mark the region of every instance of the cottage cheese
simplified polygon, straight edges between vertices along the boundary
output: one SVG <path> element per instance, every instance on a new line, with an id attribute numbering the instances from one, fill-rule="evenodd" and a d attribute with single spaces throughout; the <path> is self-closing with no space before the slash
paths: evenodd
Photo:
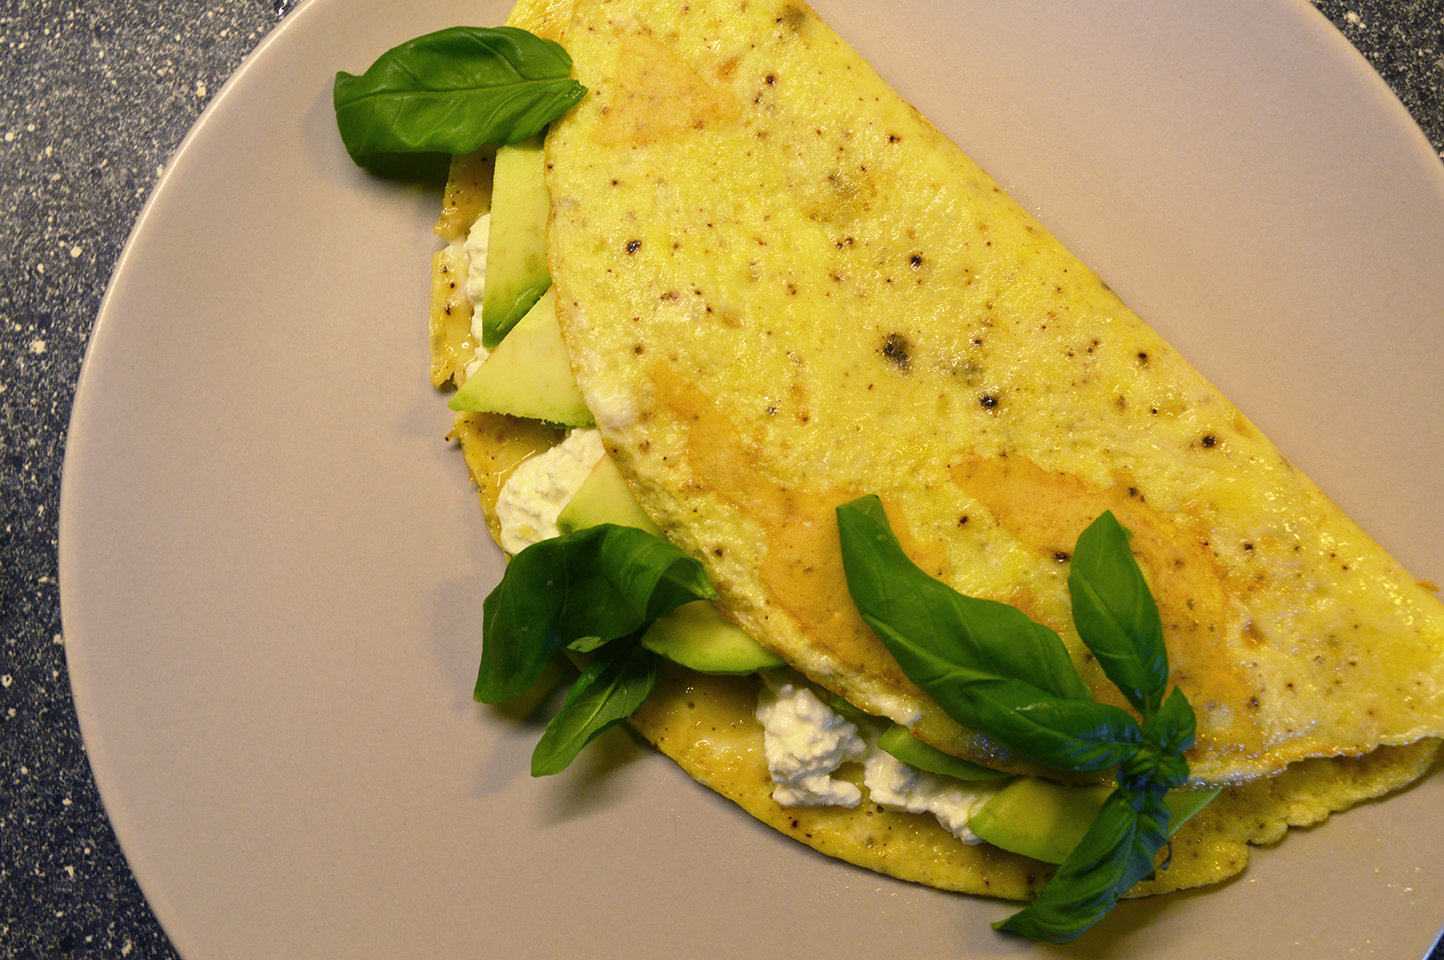
<path id="1" fill-rule="evenodd" d="M 971 817 L 999 791 L 1005 781 L 988 781 L 976 784 L 919 770 L 900 761 L 895 757 L 872 744 L 864 761 L 864 780 L 871 801 L 887 809 L 933 814 L 944 827 L 965 843 L 976 844 L 982 840 L 967 827 Z"/>
<path id="2" fill-rule="evenodd" d="M 862 759 L 867 752 L 867 745 L 860 735 L 858 727 L 832 710 L 805 686 L 778 681 L 765 675 L 755 714 L 764 727 L 764 753 L 774 784 L 773 799 L 785 806 L 810 806 L 833 805 L 854 807 L 861 801 L 861 791 L 856 785 L 832 778 L 831 774 L 844 763 Z"/>
<path id="3" fill-rule="evenodd" d="M 934 815 L 947 830 L 971 845 L 982 841 L 966 826 L 972 815 L 1001 789 L 1001 780 L 976 785 L 922 771 L 903 763 L 876 745 L 877 738 L 886 726 L 884 721 L 853 723 L 829 707 L 807 686 L 764 675 L 765 683 L 755 712 L 764 729 L 764 751 L 774 785 L 773 798 L 782 806 L 857 806 L 863 793 L 856 785 L 832 776 L 844 763 L 861 761 L 868 799 L 885 809 Z"/>
<path id="4" fill-rule="evenodd" d="M 467 296 L 473 307 L 471 326 L 472 335 L 477 345 L 475 357 L 467 364 L 465 374 L 469 378 L 489 355 L 489 351 L 481 345 L 483 338 L 483 304 L 487 258 L 489 249 L 490 212 L 480 215 L 469 230 L 463 249 L 468 267 L 465 288 Z"/>
<path id="5" fill-rule="evenodd" d="M 561 535 L 556 522 L 558 515 L 604 454 L 600 433 L 594 428 L 579 428 L 571 431 L 562 443 L 525 461 L 515 470 L 499 492 L 496 513 L 501 529 L 501 546 L 513 556 L 534 543 Z"/>

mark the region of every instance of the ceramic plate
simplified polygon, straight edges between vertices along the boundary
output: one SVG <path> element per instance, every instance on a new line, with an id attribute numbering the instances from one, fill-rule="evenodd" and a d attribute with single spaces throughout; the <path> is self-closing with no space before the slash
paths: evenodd
<path id="1" fill-rule="evenodd" d="M 482 600 L 501 570 L 458 455 L 445 440 L 450 414 L 426 380 L 428 269 L 439 190 L 371 179 L 347 160 L 333 128 L 329 90 L 334 70 L 362 71 L 382 49 L 443 25 L 500 22 L 504 6 L 489 0 L 310 0 L 271 36 L 216 99 L 174 160 L 130 240 L 101 313 L 76 401 L 62 499 L 63 610 L 77 707 L 97 780 L 124 850 L 159 919 L 188 960 L 270 957 L 748 957 L 795 950 L 835 957 L 1051 956 L 988 929 L 1011 905 L 922 890 L 827 860 L 759 826 L 617 729 L 561 777 L 533 781 L 526 764 L 538 728 L 471 701 Z M 1360 57 L 1304 0 L 1076 3 L 1071 0 L 818 0 L 818 11 L 1231 396 L 1287 453 L 1419 576 L 1444 583 L 1444 377 L 1444 172 L 1421 134 Z M 1443 773 L 1260 852 L 1245 875 L 1214 890 L 1123 906 L 1072 953 L 1136 957 L 1421 957 L 1444 923 Z"/>

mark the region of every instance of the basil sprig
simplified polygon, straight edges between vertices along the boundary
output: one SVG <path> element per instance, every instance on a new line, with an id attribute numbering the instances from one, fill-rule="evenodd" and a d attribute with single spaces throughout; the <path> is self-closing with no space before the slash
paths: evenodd
<path id="1" fill-rule="evenodd" d="M 537 776 L 558 772 L 596 735 L 635 712 L 655 688 L 659 670 L 658 657 L 641 646 L 639 639 L 651 622 L 686 602 L 718 597 L 700 563 L 669 542 L 633 527 L 601 524 L 531 545 L 512 558 L 500 583 L 483 601 L 483 649 L 474 695 L 478 702 L 498 703 L 522 692 L 539 678 L 548 660 L 565 647 L 593 656 L 571 691 L 561 711 L 549 724 L 533 754 L 532 773 Z"/>
<path id="2" fill-rule="evenodd" d="M 560 45 L 514 27 L 454 27 L 421 36 L 389 50 L 360 76 L 338 71 L 334 82 L 333 101 L 339 130 L 348 153 L 358 164 L 367 165 L 384 155 L 426 152 L 465 154 L 485 144 L 507 144 L 530 137 L 583 98 L 586 88 L 570 77 L 572 60 Z"/>
<path id="3" fill-rule="evenodd" d="M 494 704 L 520 693 L 536 681 L 547 661 L 563 647 L 576 644 L 578 649 L 595 649 L 600 643 L 628 636 L 683 603 L 718 597 L 700 563 L 669 542 L 638 529 L 610 524 L 602 524 L 530 545 L 511 560 L 500 583 L 483 601 L 483 651 L 474 693 L 476 701 Z"/>
<path id="4" fill-rule="evenodd" d="M 560 712 L 549 722 L 532 755 L 531 776 L 544 776 L 562 771 L 593 738 L 633 714 L 652 694 L 660 675 L 660 657 L 640 644 L 644 629 L 602 647 L 574 683 Z"/>
<path id="5" fill-rule="evenodd" d="M 1105 915 L 1125 891 L 1153 872 L 1155 857 L 1168 841 L 1169 811 L 1162 796 L 1188 779 L 1188 764 L 1181 754 L 1193 744 L 1196 718 L 1185 696 L 1176 687 L 1167 699 L 1168 665 L 1158 610 L 1128 546 L 1129 533 L 1107 512 L 1081 534 L 1073 555 L 1069 583 L 1078 633 L 1143 721 L 1123 710 L 1093 701 L 1058 634 L 1003 603 L 964 596 L 913 565 L 889 527 L 880 499 L 872 495 L 837 508 L 846 581 L 862 618 L 874 629 L 910 679 L 954 719 L 1034 761 L 1062 771 L 1084 772 L 1115 768 L 1118 788 L 1038 900 L 995 926 L 1048 942 L 1070 943 Z"/>

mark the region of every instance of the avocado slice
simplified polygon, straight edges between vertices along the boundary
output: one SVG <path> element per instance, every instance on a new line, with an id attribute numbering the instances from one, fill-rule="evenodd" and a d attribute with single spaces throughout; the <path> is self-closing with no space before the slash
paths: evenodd
<path id="1" fill-rule="evenodd" d="M 546 254 L 546 228 L 551 204 L 545 178 L 544 133 L 525 140 L 498 147 L 494 166 L 491 217 L 482 310 L 483 346 L 494 350 L 551 286 Z"/>
<path id="2" fill-rule="evenodd" d="M 906 727 L 895 724 L 878 737 L 878 747 L 902 762 L 920 770 L 968 781 L 981 781 L 1007 778 L 1008 774 L 948 754 L 915 737 Z"/>
<path id="3" fill-rule="evenodd" d="M 570 426 L 590 425 L 593 421 L 575 381 L 555 313 L 555 295 L 548 290 L 450 400 L 449 405 L 452 410 L 492 412 L 532 418 Z"/>
<path id="4" fill-rule="evenodd" d="M 562 535 L 602 523 L 608 523 L 639 528 L 658 537 L 662 533 L 641 508 L 612 460 L 604 455 L 560 512 L 557 519 L 557 525 Z"/>
<path id="5" fill-rule="evenodd" d="M 1050 863 L 1060 864 L 1081 840 L 1115 786 L 1111 784 L 1091 786 L 1068 786 L 1032 777 L 1019 777 L 988 801 L 969 821 L 968 827 L 984 841 L 1004 849 Z M 1164 801 L 1171 811 L 1170 835 L 1216 796 L 1219 788 L 1198 790 L 1175 790 L 1166 795 Z"/>
<path id="6" fill-rule="evenodd" d="M 641 641 L 643 646 L 681 665 L 703 673 L 741 675 L 782 666 L 782 659 L 765 650 L 750 636 L 739 627 L 723 618 L 714 605 L 707 601 L 695 601 L 681 606 L 654 622 Z"/>

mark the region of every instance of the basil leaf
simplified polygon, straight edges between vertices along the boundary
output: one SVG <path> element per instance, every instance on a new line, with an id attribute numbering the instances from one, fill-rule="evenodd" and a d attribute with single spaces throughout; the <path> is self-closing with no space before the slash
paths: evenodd
<path id="1" fill-rule="evenodd" d="M 1090 771 L 1113 767 L 1129 755 L 1143 738 L 1135 720 L 1122 709 L 1093 701 L 1057 634 L 1003 603 L 967 597 L 927 575 L 909 560 L 889 527 L 879 499 L 866 497 L 837 508 L 844 567 L 850 592 L 864 621 L 875 630 L 906 675 L 954 719 L 1033 760 L 1065 770 Z"/>
<path id="2" fill-rule="evenodd" d="M 349 155 L 363 166 L 382 154 L 419 152 L 468 153 L 487 143 L 506 144 L 534 135 L 585 96 L 586 88 L 570 77 L 572 59 L 560 45 L 516 28 L 453 27 L 416 38 L 387 51 L 361 76 L 337 72 L 332 97 L 338 128 Z"/>
<path id="3" fill-rule="evenodd" d="M 1147 720 L 1162 704 L 1168 678 L 1168 663 L 1159 611 L 1129 546 L 1130 533 L 1122 527 L 1111 512 L 1104 512 L 1079 536 L 1072 558 L 1068 583 L 1072 602 L 1074 623 L 1082 640 L 1094 654 L 1108 677 Z"/>
<path id="4" fill-rule="evenodd" d="M 1121 762 L 1117 774 L 1118 781 L 1124 788 L 1134 792 L 1150 791 L 1160 793 L 1182 786 L 1188 779 L 1189 767 L 1182 756 L 1160 750 L 1155 745 L 1146 742 Z"/>
<path id="5" fill-rule="evenodd" d="M 561 648 L 580 639 L 597 637 L 604 641 L 622 637 L 686 602 L 717 597 L 700 564 L 667 541 L 635 528 L 602 524 L 528 546 L 511 560 L 501 582 L 483 602 L 483 649 L 474 696 L 479 702 L 496 703 L 526 689 L 537 677 L 548 659 Z"/>
<path id="6" fill-rule="evenodd" d="M 865 620 L 885 622 L 891 632 L 936 651 L 947 648 L 947 659 L 994 676 L 1021 678 L 1053 697 L 1091 701 L 1091 694 L 1074 667 L 1065 646 L 1054 631 L 1031 620 L 1019 610 L 1004 603 L 965 596 L 923 572 L 907 557 L 890 527 L 879 498 L 867 495 L 837 508 L 844 566 L 851 596 Z"/>
<path id="7" fill-rule="evenodd" d="M 1181 689 L 1175 686 L 1171 694 L 1162 707 L 1144 726 L 1145 738 L 1163 751 L 1174 754 L 1182 754 L 1193 746 L 1196 734 L 1196 714 Z"/>
<path id="8" fill-rule="evenodd" d="M 1186 697 L 1178 687 L 1174 687 L 1173 692 L 1156 714 L 1146 722 L 1144 729 L 1145 744 L 1136 755 L 1120 767 L 1119 776 L 1120 782 L 1151 783 L 1173 790 L 1181 786 L 1188 780 L 1189 768 L 1182 754 L 1194 744 L 1196 730 L 1196 716 Z"/>
<path id="9" fill-rule="evenodd" d="M 994 924 L 995 928 L 1019 933 L 1036 940 L 1062 944 L 1073 942 L 1111 910 L 1120 896 L 1154 871 L 1155 855 L 1167 844 L 1170 813 L 1161 796 L 1152 792 L 1136 794 L 1121 789 L 1110 795 L 1080 842 L 1064 861 L 1041 895 L 1022 911 Z"/>
<path id="10" fill-rule="evenodd" d="M 1136 721 L 1122 709 L 1090 700 L 1066 700 L 1050 696 L 1026 681 L 983 674 L 935 655 L 888 630 L 884 624 L 873 625 L 906 674 L 952 718 L 1032 760 L 1065 771 L 1094 771 L 1112 768 L 1129 756 L 1143 739 Z"/>
<path id="11" fill-rule="evenodd" d="M 531 774 L 536 777 L 554 774 L 566 768 L 584 746 L 601 733 L 630 716 L 646 701 L 656 687 L 660 673 L 660 658 L 639 644 L 639 631 L 626 641 L 618 641 L 602 649 L 576 680 L 560 712 L 549 722 L 532 755 Z"/>

